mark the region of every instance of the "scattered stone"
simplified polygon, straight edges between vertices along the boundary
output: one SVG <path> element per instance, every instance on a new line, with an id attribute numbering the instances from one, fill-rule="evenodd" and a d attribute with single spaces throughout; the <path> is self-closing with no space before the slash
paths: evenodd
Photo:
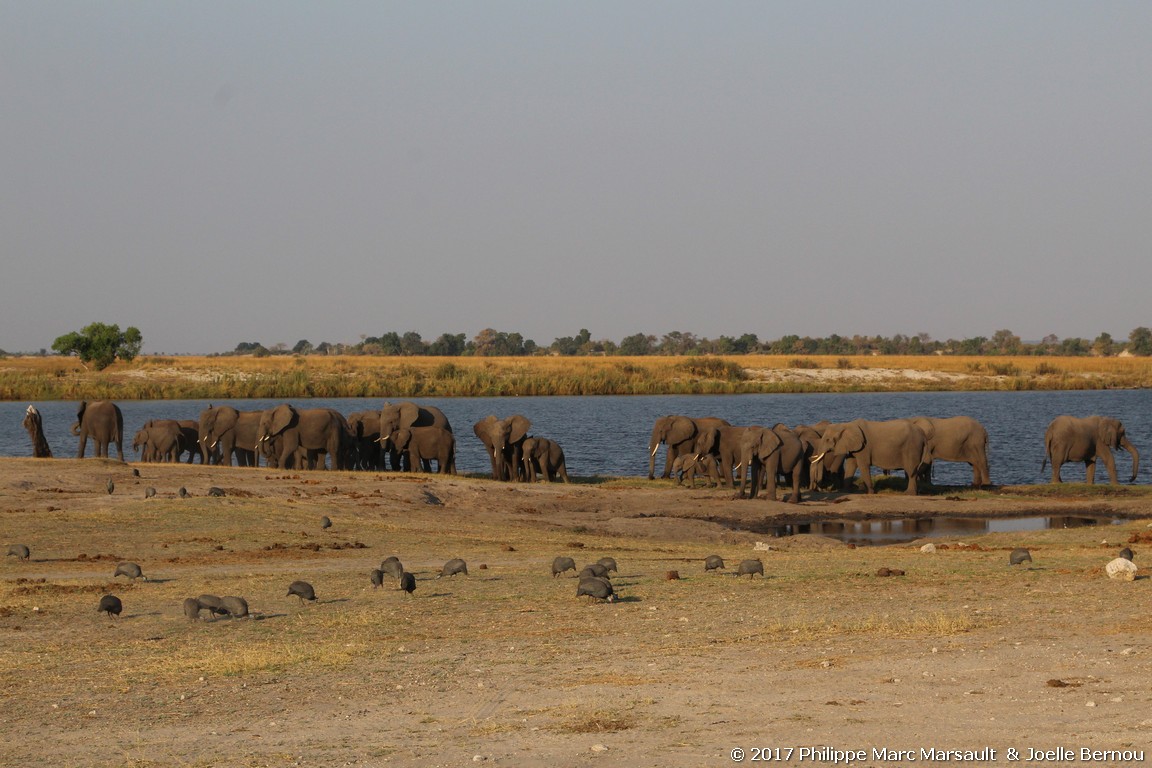
<path id="1" fill-rule="evenodd" d="M 592 752 L 601 753 L 607 752 L 609 748 L 606 745 L 597 743 L 590 748 Z"/>
<path id="2" fill-rule="evenodd" d="M 932 543 L 927 543 L 920 547 L 920 553 L 936 553 L 937 549 L 936 545 Z"/>
<path id="3" fill-rule="evenodd" d="M 1105 567 L 1105 571 L 1109 579 L 1124 581 L 1134 581 L 1138 569 L 1136 565 L 1129 559 L 1118 557 L 1108 563 Z"/>
<path id="4" fill-rule="evenodd" d="M 765 542 L 757 541 L 754 546 L 754 551 L 774 551 L 775 547 Z"/>

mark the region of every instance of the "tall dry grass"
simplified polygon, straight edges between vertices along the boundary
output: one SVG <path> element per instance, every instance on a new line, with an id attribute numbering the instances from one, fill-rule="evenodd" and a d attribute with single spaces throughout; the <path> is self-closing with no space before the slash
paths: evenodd
<path id="1" fill-rule="evenodd" d="M 890 356 L 845 358 L 841 356 L 752 355 L 723 357 L 540 357 L 522 358 L 319 356 L 140 357 L 130 363 L 119 362 L 101 372 L 87 370 L 71 357 L 16 357 L 0 360 L 0 400 L 94 399 L 105 397 L 144 399 L 582 395 L 635 394 L 699 394 L 937 390 L 991 390 L 1141 388 L 1152 386 L 1152 358 Z M 938 373 L 939 377 L 909 378 L 903 371 Z M 784 375 L 792 368 L 814 373 L 801 379 Z"/>

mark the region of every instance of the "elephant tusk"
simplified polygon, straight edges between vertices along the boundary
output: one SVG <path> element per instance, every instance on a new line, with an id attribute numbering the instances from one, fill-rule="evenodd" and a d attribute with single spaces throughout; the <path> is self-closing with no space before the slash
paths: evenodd
<path id="1" fill-rule="evenodd" d="M 655 456 L 657 452 L 659 447 L 659 443 L 657 443 L 653 448 L 650 455 L 653 457 Z"/>
<path id="2" fill-rule="evenodd" d="M 810 458 L 810 463 L 816 463 L 820 461 L 824 456 L 826 452 L 822 452 Z"/>

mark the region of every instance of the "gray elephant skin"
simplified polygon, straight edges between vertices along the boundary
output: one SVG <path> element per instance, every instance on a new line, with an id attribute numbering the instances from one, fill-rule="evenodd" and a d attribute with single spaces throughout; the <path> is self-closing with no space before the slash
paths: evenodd
<path id="1" fill-rule="evenodd" d="M 1052 464 L 1052 483 L 1061 483 L 1060 469 L 1062 464 L 1070 462 L 1083 462 L 1086 467 L 1086 483 L 1094 484 L 1096 461 L 1102 458 L 1113 485 L 1118 482 L 1113 450 L 1125 449 L 1132 455 L 1132 472 L 1129 482 L 1133 482 L 1138 475 L 1139 455 L 1137 450 L 1127 437 L 1125 428 L 1118 419 L 1102 416 L 1074 417 L 1067 414 L 1055 418 L 1048 427 L 1045 437 L 1045 457 L 1041 467 L 1041 473 L 1048 462 Z"/>
<path id="2" fill-rule="evenodd" d="M 872 421 L 860 419 L 851 422 L 829 425 L 825 430 L 810 461 L 814 463 L 819 461 L 828 453 L 842 454 L 855 460 L 859 468 L 867 493 L 875 493 L 871 475 L 872 465 L 886 470 L 903 470 L 908 478 L 907 494 L 916 495 L 921 467 L 932 459 L 924 433 L 909 420 Z"/>
<path id="3" fill-rule="evenodd" d="M 179 422 L 171 419 L 154 419 L 146 422 L 136 434 L 132 444 L 133 450 L 139 452 L 143 462 L 173 463 L 178 461 L 179 456 L 185 449 L 185 438 Z"/>
<path id="4" fill-rule="evenodd" d="M 390 440 L 396 431 L 403 428 L 418 427 L 439 427 L 452 433 L 452 428 L 446 416 L 439 408 L 432 406 L 424 406 L 407 401 L 394 404 L 386 402 L 379 413 L 378 438 L 382 451 L 388 453 L 393 470 L 408 469 L 402 465 L 400 453 L 390 445 Z"/>
<path id="5" fill-rule="evenodd" d="M 96 457 L 107 458 L 109 446 L 115 444 L 120 460 L 124 462 L 123 447 L 123 417 L 120 409 L 113 401 L 101 400 L 92 402 L 82 401 L 79 406 L 76 421 L 72 426 L 72 434 L 79 436 L 78 458 L 84 458 L 88 439 L 92 438 L 96 447 Z"/>
<path id="6" fill-rule="evenodd" d="M 670 415 L 656 419 L 648 447 L 649 455 L 649 466 L 648 479 L 654 479 L 655 457 L 660 445 L 664 443 L 667 447 L 665 467 L 661 476 L 664 480 L 670 478 L 672 466 L 676 458 L 682 454 L 691 452 L 700 431 L 710 427 L 731 426 L 727 421 L 713 417 L 693 418 L 680 415 Z"/>
<path id="7" fill-rule="evenodd" d="M 267 444 L 278 436 L 282 441 L 275 455 L 281 457 L 281 467 L 285 469 L 288 462 L 298 462 L 297 449 L 303 449 L 308 452 L 309 469 L 316 456 L 323 453 L 332 458 L 332 469 L 346 469 L 345 463 L 351 443 L 351 432 L 344 417 L 331 409 L 297 409 L 288 403 L 262 412 L 257 429 L 257 445 Z M 324 469 L 322 457 L 315 468 Z"/>
<path id="8" fill-rule="evenodd" d="M 426 466 L 434 459 L 437 463 L 437 471 L 441 474 L 456 474 L 455 463 L 455 439 L 452 432 L 440 427 L 429 426 L 401 428 L 395 431 L 389 441 L 407 460 L 404 464 L 413 472 L 419 467 Z"/>
<path id="9" fill-rule="evenodd" d="M 791 504 L 802 501 L 801 489 L 807 480 L 806 472 L 812 447 L 803 441 L 789 428 L 781 423 L 770 428 L 756 427 L 746 429 L 740 437 L 740 496 L 745 496 L 745 472 L 750 476 L 749 498 L 755 498 L 762 483 L 765 487 L 767 498 L 776 500 L 776 480 L 778 475 L 784 475 L 791 480 L 792 492 L 788 500 Z"/>
<path id="10" fill-rule="evenodd" d="M 238 466 L 257 466 L 256 445 L 258 429 L 262 412 L 258 411 L 242 412 L 230 406 L 210 406 L 200 413 L 198 421 L 198 439 L 203 463 L 221 463 L 231 467 L 234 454 Z"/>
<path id="11" fill-rule="evenodd" d="M 535 483 L 538 475 L 549 482 L 555 482 L 558 478 L 565 483 L 570 482 L 567 472 L 564 452 L 559 444 L 552 440 L 533 436 L 525 439 L 522 446 L 522 457 L 525 474 L 528 482 Z"/>
<path id="12" fill-rule="evenodd" d="M 370 471 L 380 470 L 385 468 L 382 463 L 382 453 L 380 439 L 380 411 L 367 410 L 348 414 L 347 421 L 352 434 L 355 447 L 353 463 L 355 469 Z"/>
<path id="13" fill-rule="evenodd" d="M 988 434 L 985 428 L 976 419 L 966 416 L 957 416 L 948 418 L 914 417 L 910 420 L 923 431 L 931 447 L 932 461 L 951 461 L 967 463 L 973 468 L 973 488 L 980 488 L 990 485 L 989 467 L 987 455 Z M 922 479 L 931 483 L 931 461 L 922 472 Z"/>
<path id="14" fill-rule="evenodd" d="M 492 414 L 474 424 L 473 432 L 485 447 L 492 465 L 493 479 L 507 481 L 518 481 L 522 479 L 522 468 L 523 444 L 531 427 L 531 421 L 523 415 L 516 414 L 500 420 Z"/>

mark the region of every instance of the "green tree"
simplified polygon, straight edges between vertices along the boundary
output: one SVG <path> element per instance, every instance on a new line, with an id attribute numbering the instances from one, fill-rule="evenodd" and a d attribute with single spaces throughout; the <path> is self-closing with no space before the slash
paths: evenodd
<path id="1" fill-rule="evenodd" d="M 1114 352 L 1114 340 L 1110 334 L 1106 332 L 1102 332 L 1093 343 L 1093 350 L 1097 355 L 1104 356 L 1111 356 Z"/>
<path id="2" fill-rule="evenodd" d="M 1139 327 L 1134 329 L 1130 332 L 1129 339 L 1128 349 L 1133 355 L 1142 356 L 1147 356 L 1152 355 L 1152 330 L 1146 327 Z"/>
<path id="3" fill-rule="evenodd" d="M 85 364 L 91 363 L 96 370 L 101 370 L 109 366 L 117 359 L 129 362 L 139 354 L 142 344 L 142 335 L 136 327 L 128 327 L 123 333 L 117 324 L 91 323 L 78 332 L 72 332 L 59 337 L 53 342 L 52 349 L 62 355 L 76 355 Z"/>

